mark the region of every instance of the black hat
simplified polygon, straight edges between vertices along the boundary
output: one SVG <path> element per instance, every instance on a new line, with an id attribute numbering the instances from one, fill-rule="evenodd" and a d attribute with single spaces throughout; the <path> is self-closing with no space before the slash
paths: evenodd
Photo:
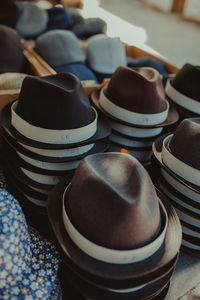
<path id="1" fill-rule="evenodd" d="M 1 0 L 0 3 L 0 24 L 5 25 L 11 27 L 15 27 L 16 24 L 18 20 L 19 16 L 20 15 L 19 10 L 17 6 L 14 2 L 15 1 L 9 0 Z"/>

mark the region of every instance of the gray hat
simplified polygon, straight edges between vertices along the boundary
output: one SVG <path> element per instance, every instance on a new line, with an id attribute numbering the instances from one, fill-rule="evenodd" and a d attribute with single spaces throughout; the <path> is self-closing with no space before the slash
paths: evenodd
<path id="1" fill-rule="evenodd" d="M 45 31 L 48 21 L 48 15 L 46 11 L 40 8 L 36 5 L 32 3 L 25 2 L 21 3 L 22 2 L 16 2 L 21 14 L 20 15 L 17 23 L 15 28 L 22 37 L 25 38 L 33 37 L 38 35 Z"/>
<path id="2" fill-rule="evenodd" d="M 36 41 L 36 46 L 35 50 L 42 56 L 47 63 L 53 67 L 56 67 L 73 63 L 81 63 L 85 61 L 85 55 L 81 47 L 78 39 L 75 34 L 70 31 L 64 30 L 54 30 L 46 33 L 40 36 Z"/>
<path id="3" fill-rule="evenodd" d="M 110 74 L 114 73 L 116 69 L 120 66 L 126 66 L 126 59 L 125 48 L 119 39 L 115 38 L 111 38 L 103 34 L 98 34 L 88 39 L 87 52 L 87 58 L 89 66 L 95 71 L 101 73 Z"/>

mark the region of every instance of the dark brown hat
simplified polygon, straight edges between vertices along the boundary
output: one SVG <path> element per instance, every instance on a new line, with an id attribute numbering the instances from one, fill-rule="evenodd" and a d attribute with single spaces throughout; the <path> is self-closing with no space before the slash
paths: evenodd
<path id="1" fill-rule="evenodd" d="M 98 91 L 93 92 L 92 96 L 92 100 L 99 109 L 112 119 L 130 126 L 139 127 L 160 127 L 175 123 L 179 117 L 177 112 L 173 108 L 169 109 L 169 104 L 165 99 L 165 95 L 161 80 L 160 74 L 154 68 L 145 67 L 132 69 L 127 67 L 119 67 L 112 76 L 107 88 L 105 86 L 100 92 Z"/>
<path id="2" fill-rule="evenodd" d="M 0 3 L 0 24 L 5 25 L 11 27 L 15 27 L 16 24 L 18 20 L 20 14 L 19 10 L 17 6 L 14 2 L 13 0 L 1 0 Z"/>
<path id="3" fill-rule="evenodd" d="M 0 25 L 0 73 L 11 72 L 23 72 L 24 65 L 25 61 L 23 54 L 23 51 L 22 46 L 20 41 L 20 37 L 17 32 L 13 29 L 6 26 Z"/>
<path id="4" fill-rule="evenodd" d="M 79 79 L 74 75 L 67 73 L 62 73 L 54 75 L 39 77 L 28 76 L 24 79 L 18 101 L 8 104 L 1 113 L 1 118 L 2 124 L 5 129 L 9 130 L 15 139 L 22 143 L 33 147 L 45 149 L 59 149 L 72 148 L 87 144 L 91 144 L 101 139 L 108 137 L 111 130 L 109 125 L 104 118 L 98 116 L 94 108 L 92 107 Z"/>
<path id="5" fill-rule="evenodd" d="M 127 288 L 143 284 L 158 277 L 158 273 L 162 273 L 176 256 L 179 250 L 181 239 L 180 225 L 177 217 L 172 208 L 158 197 L 148 174 L 139 162 L 129 155 L 120 153 L 106 153 L 86 157 L 80 164 L 73 177 L 71 185 L 67 187 L 64 181 L 57 185 L 48 198 L 48 215 L 54 231 L 68 263 L 82 274 L 88 278 L 93 278 L 97 284 L 100 283 L 109 288 Z"/>
<path id="6" fill-rule="evenodd" d="M 190 118 L 182 121 L 178 127 L 173 135 L 169 135 L 161 138 L 154 143 L 153 147 L 153 151 L 155 156 L 158 160 L 170 173 L 174 177 L 183 184 L 187 186 L 195 191 L 200 191 L 200 170 L 199 157 L 200 153 L 199 150 L 200 124 L 200 118 Z"/>

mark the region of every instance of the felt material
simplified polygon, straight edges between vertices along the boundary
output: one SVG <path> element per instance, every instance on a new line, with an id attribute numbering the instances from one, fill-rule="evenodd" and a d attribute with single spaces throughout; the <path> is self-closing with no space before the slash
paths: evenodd
<path id="1" fill-rule="evenodd" d="M 191 119 L 186 119 L 181 122 L 175 131 L 168 145 L 168 148 L 173 155 L 180 160 L 184 162 L 188 165 L 196 169 L 200 170 L 200 148 L 198 144 L 200 140 L 200 118 L 189 118 Z"/>
<path id="2" fill-rule="evenodd" d="M 68 10 L 62 7 L 53 7 L 47 10 L 46 11 L 48 15 L 47 32 L 48 30 L 59 29 L 65 29 L 69 28 L 72 24 L 72 20 L 71 16 L 68 11 Z"/>
<path id="3" fill-rule="evenodd" d="M 132 58 L 128 57 L 127 60 L 128 67 L 134 67 L 132 68 L 139 67 L 150 67 L 155 69 L 163 76 L 168 76 L 168 72 L 164 64 L 160 61 L 156 59 L 149 57 L 144 57 Z"/>
<path id="4" fill-rule="evenodd" d="M 80 38 L 84 35 L 86 24 L 85 25 L 85 20 L 81 15 L 77 9 L 75 9 L 71 8 L 73 9 L 68 9 L 68 11 L 71 17 L 72 21 L 72 27 L 71 25 L 70 29 L 78 38 Z"/>
<path id="5" fill-rule="evenodd" d="M 20 15 L 17 23 L 15 28 L 22 38 L 27 39 L 35 38 L 44 32 L 47 26 L 48 20 L 48 16 L 46 11 L 40 8 L 35 4 L 34 3 L 20 2 L 16 2 L 19 10 L 20 11 Z"/>
<path id="6" fill-rule="evenodd" d="M 17 22 L 19 15 L 19 11 L 17 5 L 11 0 L 1 0 L 0 3 L 0 24 L 8 26 L 14 28 Z"/>
<path id="7" fill-rule="evenodd" d="M 200 66 L 195 66 L 191 64 L 187 63 L 178 71 L 176 75 L 171 81 L 171 85 L 178 91 L 184 95 L 197 101 L 200 102 L 200 96 L 199 98 L 200 90 L 199 80 L 200 78 Z"/>
<path id="8" fill-rule="evenodd" d="M 86 39 L 94 35 L 101 34 L 105 28 L 106 26 L 106 22 L 99 18 L 86 18 L 85 21 L 85 30 L 83 36 L 81 37 Z"/>
<path id="9" fill-rule="evenodd" d="M 137 68 L 133 69 L 126 67 L 119 67 L 113 75 L 111 79 L 105 92 L 108 99 L 118 106 L 137 113 L 149 114 L 158 113 L 164 111 L 166 108 L 164 89 L 162 85 L 161 78 L 158 72 L 152 68 L 146 67 Z"/>
<path id="10" fill-rule="evenodd" d="M 132 249 L 146 245 L 152 241 L 158 233 L 160 226 L 160 214 L 158 200 L 156 193 L 149 176 L 140 163 L 130 155 L 118 153 L 106 153 L 104 154 L 98 154 L 87 157 L 81 162 L 75 173 L 71 184 L 67 192 L 65 200 L 66 211 L 71 221 L 75 228 L 91 241 L 97 244 L 108 248 L 117 249 Z"/>
<path id="11" fill-rule="evenodd" d="M 35 126 L 50 129 L 70 129 L 83 127 L 91 123 L 94 119 L 94 112 L 93 112 L 88 98 L 78 78 L 71 74 L 63 73 L 42 77 L 27 76 L 23 82 L 21 92 L 19 96 L 19 102 L 16 111 L 17 114 L 26 121 Z"/>
<path id="12" fill-rule="evenodd" d="M 89 67 L 96 72 L 109 74 L 114 73 L 116 69 L 120 66 L 126 66 L 126 61 L 125 48 L 124 46 L 119 39 L 115 38 L 111 38 L 103 34 L 99 34 L 94 36 L 93 36 L 88 39 L 87 50 L 87 59 Z"/>
<path id="13" fill-rule="evenodd" d="M 80 45 L 79 41 L 73 32 L 65 30 L 54 30 L 46 33 L 40 36 L 36 41 L 36 45 L 35 49 L 38 54 L 42 56 L 47 63 L 53 67 L 57 67 L 73 63 L 83 63 L 85 60 L 85 55 Z"/>
<path id="14" fill-rule="evenodd" d="M 23 72 L 24 65 L 25 61 L 23 54 L 23 51 L 22 46 L 20 41 L 20 37 L 16 31 L 15 30 L 3 25 L 0 25 L 0 73 L 11 72 Z"/>
<path id="15" fill-rule="evenodd" d="M 54 68 L 57 73 L 64 72 L 70 73 L 76 75 L 81 81 L 90 80 L 94 80 L 97 84 L 99 83 L 96 77 L 92 71 L 85 65 L 84 64 L 74 63 L 75 64 L 70 64 L 62 66 L 56 67 L 54 67 Z"/>

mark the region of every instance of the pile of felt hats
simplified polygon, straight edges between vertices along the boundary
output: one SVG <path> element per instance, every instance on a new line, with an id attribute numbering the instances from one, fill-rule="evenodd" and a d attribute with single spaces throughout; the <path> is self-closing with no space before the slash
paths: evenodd
<path id="1" fill-rule="evenodd" d="M 187 118 L 198 116 L 200 115 L 200 102 L 199 98 L 200 92 L 199 80 L 200 76 L 200 66 L 195 66 L 187 63 L 179 70 L 173 79 L 167 81 L 165 89 L 167 98 L 174 104 L 179 112 L 182 119 Z"/>
<path id="2" fill-rule="evenodd" d="M 60 179 L 66 176 L 67 180 L 70 181 L 74 171 L 82 158 L 93 153 L 104 152 L 109 146 L 109 137 L 111 130 L 110 126 L 103 116 L 98 115 L 96 111 L 91 105 L 87 96 L 78 78 L 71 74 L 61 73 L 52 76 L 40 77 L 28 76 L 24 79 L 19 97 L 19 99 L 8 104 L 1 113 L 1 118 L 3 141 L 3 152 L 2 156 L 4 163 L 4 169 L 7 177 L 13 188 L 12 193 L 19 192 L 22 197 L 31 210 L 34 207 L 40 211 L 41 209 L 45 211 L 46 201 L 49 191 L 58 183 Z"/>
<path id="3" fill-rule="evenodd" d="M 119 67 L 113 75 L 107 86 L 103 87 L 101 90 L 97 90 L 92 93 L 91 98 L 96 107 L 108 117 L 112 127 L 112 133 L 110 137 L 111 143 L 110 151 L 120 151 L 121 148 L 125 148 L 129 153 L 135 157 L 146 166 L 150 163 L 152 152 L 152 144 L 156 137 L 161 134 L 163 128 L 178 122 L 179 114 L 172 105 L 171 108 L 165 97 L 164 88 L 163 88 L 160 75 L 155 69 L 146 67 L 133 69 L 126 67 Z"/>
<path id="4" fill-rule="evenodd" d="M 146 170 L 135 158 L 128 154 L 108 152 L 89 156 L 82 160 L 73 177 L 70 185 L 64 179 L 55 187 L 49 195 L 47 208 L 49 219 L 61 249 L 64 264 L 68 266 L 65 277 L 72 281 L 87 299 L 148 299 L 156 297 L 168 285 L 176 263 L 181 243 L 181 225 L 174 209 L 165 199 L 163 195 L 156 191 Z"/>
<path id="5" fill-rule="evenodd" d="M 0 240 L 0 271 L 1 275 L 0 284 L 0 299 L 18 299 L 59 300 L 63 299 L 57 274 L 58 270 L 58 253 L 54 246 L 48 241 L 40 236 L 37 231 L 31 228 L 28 229 L 23 212 L 17 200 L 13 196 L 3 189 L 0 189 L 0 225 L 1 229 Z"/>
<path id="6" fill-rule="evenodd" d="M 199 152 L 200 130 L 200 118 L 189 118 L 191 119 L 186 119 L 181 122 L 173 134 L 163 136 L 154 142 L 153 149 L 154 155 L 158 165 L 159 171 L 157 175 L 157 183 L 160 190 L 164 193 L 171 203 L 174 206 L 182 224 L 183 235 L 182 248 L 191 254 L 200 256 L 200 195 L 200 169 Z"/>

